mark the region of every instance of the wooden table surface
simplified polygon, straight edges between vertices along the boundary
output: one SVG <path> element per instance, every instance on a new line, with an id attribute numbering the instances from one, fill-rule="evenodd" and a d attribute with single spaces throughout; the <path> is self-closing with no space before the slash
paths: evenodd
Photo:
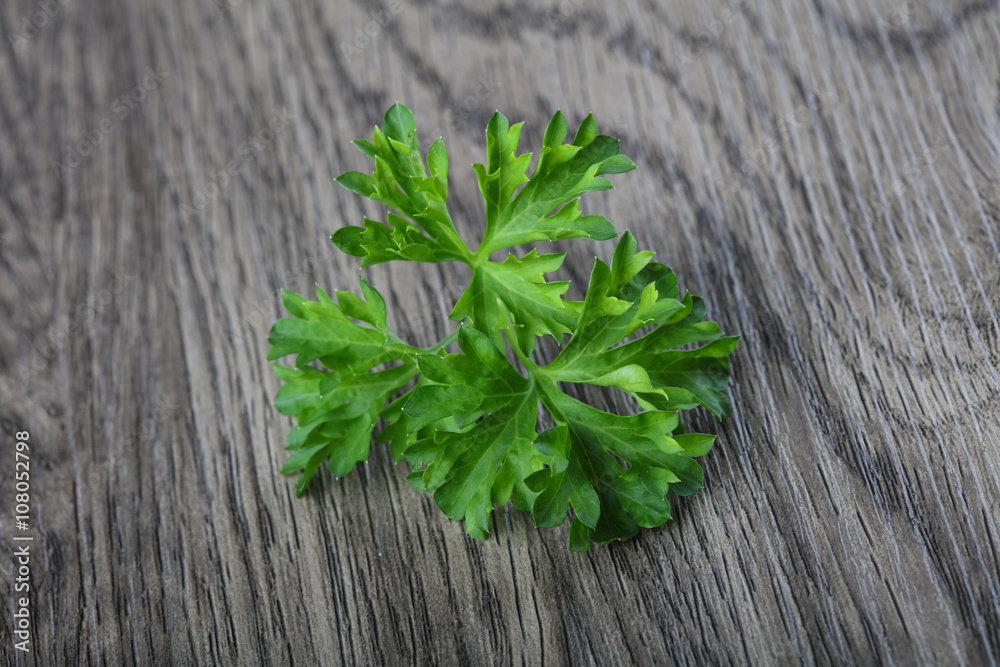
<path id="1" fill-rule="evenodd" d="M 0 420 L 3 430 L 0 501 L 0 654 L 7 665 L 324 664 L 998 664 L 1000 653 L 1000 16 L 996 0 L 816 0 L 812 2 L 645 1 L 298 3 L 262 0 L 16 1 L 0 5 Z M 413 108 L 423 137 L 445 136 L 451 155 L 451 208 L 462 232 L 475 238 L 484 218 L 471 164 L 483 156 L 485 122 L 495 108 L 526 124 L 521 147 L 536 150 L 549 115 L 560 107 L 574 125 L 590 111 L 639 167 L 583 203 L 657 252 L 727 331 L 743 335 L 733 362 L 733 416 L 722 425 L 697 412 L 687 423 L 719 434 L 701 493 L 672 501 L 676 519 L 631 541 L 571 554 L 564 529 L 535 529 L 530 517 L 507 506 L 494 512 L 491 539 L 478 543 L 406 482 L 384 446 L 340 482 L 326 476 L 302 499 L 280 473 L 290 421 L 272 407 L 279 383 L 266 360 L 268 329 L 283 314 L 278 289 L 357 289 L 359 261 L 336 252 L 328 235 L 382 209 L 331 182 L 341 171 L 370 169 L 349 141 L 367 135 L 395 100 Z M 390 322 L 408 340 L 427 346 L 455 326 L 444 317 L 468 275 L 444 265 L 379 265 L 363 273 L 389 300 Z M 31 434 L 30 520 L 27 532 L 15 525 L 15 439 L 20 430 Z M 19 548 L 30 544 L 30 653 L 14 650 Z M 577 240 L 555 246 L 570 253 L 563 277 L 585 281 L 594 255 L 609 259 L 612 244 Z"/>

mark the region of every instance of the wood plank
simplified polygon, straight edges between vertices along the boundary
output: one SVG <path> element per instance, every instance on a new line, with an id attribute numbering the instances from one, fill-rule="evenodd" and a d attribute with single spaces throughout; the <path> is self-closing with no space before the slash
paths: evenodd
<path id="1" fill-rule="evenodd" d="M 997 3 L 853 0 L 766 4 L 712 0 L 669 7 L 647 1 L 386 3 L 142 2 L 3 4 L 0 13 L 0 315 L 0 417 L 7 460 L 0 478 L 0 546 L 11 565 L 0 569 L 0 650 L 6 664 L 996 664 L 1000 659 L 1000 118 L 1000 24 Z M 675 269 L 684 288 L 705 296 L 712 317 L 743 339 L 733 361 L 733 417 L 721 425 L 696 412 L 687 425 L 720 435 L 705 461 L 706 489 L 686 499 L 672 498 L 675 520 L 628 542 L 570 554 L 564 529 L 540 530 L 512 507 L 495 510 L 490 540 L 477 543 L 409 485 L 382 445 L 344 480 L 323 477 L 303 499 L 280 473 L 289 423 L 271 404 L 279 384 L 266 361 L 268 328 L 283 313 L 278 290 L 357 289 L 358 261 L 334 250 L 327 236 L 381 210 L 331 183 L 343 171 L 369 168 L 348 142 L 365 135 L 397 99 L 414 109 L 420 127 L 446 137 L 451 161 L 450 208 L 464 235 L 476 239 L 484 220 L 471 163 L 482 159 L 484 124 L 495 108 L 525 125 L 521 146 L 533 151 L 556 107 L 575 124 L 591 111 L 639 167 L 583 201 L 586 211 L 607 216 Z M 363 272 L 389 301 L 390 322 L 406 340 L 429 345 L 451 329 L 446 317 L 469 274 L 446 265 L 379 265 Z M 15 650 L 14 435 L 32 434 L 31 654 Z M 563 273 L 578 291 L 594 255 L 609 259 L 611 244 L 574 240 L 551 246 L 570 253 Z"/>

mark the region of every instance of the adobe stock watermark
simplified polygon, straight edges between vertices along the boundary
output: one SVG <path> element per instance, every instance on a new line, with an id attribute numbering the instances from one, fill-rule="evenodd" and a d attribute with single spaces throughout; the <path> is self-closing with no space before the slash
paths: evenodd
<path id="1" fill-rule="evenodd" d="M 244 0 L 214 0 L 215 11 L 218 17 L 223 17 L 234 9 L 243 4 Z"/>
<path id="2" fill-rule="evenodd" d="M 177 413 L 180 406 L 172 401 L 157 399 L 151 404 L 152 410 L 149 416 L 142 420 L 140 424 L 122 435 L 121 443 L 125 451 L 132 449 L 144 442 L 149 441 L 154 435 L 156 427 L 165 422 Z"/>
<path id="3" fill-rule="evenodd" d="M 279 289 L 274 294 L 255 303 L 246 316 L 239 319 L 228 332 L 229 341 L 243 341 L 257 333 L 263 333 L 274 324 L 276 311 L 281 318 L 291 316 L 284 310 Z M 303 284 L 319 275 L 321 263 L 331 264 L 344 257 L 333 243 L 320 246 L 322 249 L 304 258 L 276 279 L 277 285 L 281 288 L 296 291 L 293 286 Z M 411 332 L 434 331 L 437 326 L 447 327 L 447 318 L 441 318 L 435 310 L 417 309 L 412 312 L 396 313 L 401 317 L 405 317 L 406 326 Z M 309 300 L 315 300 L 315 286 L 311 285 L 309 290 L 302 294 Z M 360 294 L 359 283 L 354 284 L 340 289 Z M 323 288 L 336 301 L 334 290 Z M 380 290 L 384 298 L 388 298 L 385 292 Z"/>
<path id="4" fill-rule="evenodd" d="M 919 8 L 928 6 L 926 0 L 919 1 L 913 0 L 908 0 L 898 5 L 897 5 L 889 15 L 880 17 L 877 24 L 880 29 L 887 30 L 894 30 L 905 28 L 912 20 Z"/>
<path id="5" fill-rule="evenodd" d="M 120 450 L 127 454 L 137 452 L 142 444 L 152 439 L 158 426 L 168 421 L 179 412 L 181 406 L 172 399 L 158 398 L 145 405 L 148 415 L 140 418 L 139 423 L 116 438 L 118 447 L 109 448 L 109 451 Z M 95 495 L 105 491 L 110 485 L 112 472 L 122 470 L 122 466 L 111 459 L 107 459 L 101 462 L 91 461 L 77 479 L 80 487 Z"/>
<path id="6" fill-rule="evenodd" d="M 147 66 L 139 83 L 127 93 L 115 99 L 111 106 L 111 114 L 103 118 L 96 127 L 86 133 L 73 145 L 65 150 L 63 162 L 54 161 L 50 164 L 62 181 L 75 170 L 102 142 L 105 136 L 113 133 L 119 123 L 123 121 L 151 95 L 169 73 L 156 71 L 151 67 Z"/>
<path id="7" fill-rule="evenodd" d="M 207 183 L 201 188 L 196 188 L 191 204 L 184 204 L 181 208 L 181 215 L 186 220 L 194 213 L 203 211 L 208 202 L 215 199 L 230 183 L 231 178 L 256 159 L 258 154 L 273 142 L 278 134 L 288 126 L 296 116 L 285 110 L 271 114 L 267 126 L 238 145 L 235 155 L 227 162 L 225 167 L 211 174 Z"/>
<path id="8" fill-rule="evenodd" d="M 475 88 L 463 98 L 455 102 L 452 106 L 445 110 L 444 115 L 445 126 L 436 128 L 427 135 L 432 141 L 441 136 L 446 136 L 449 130 L 456 128 L 461 122 L 466 120 L 474 113 L 479 110 L 483 103 L 495 94 L 503 85 L 501 80 L 497 74 L 484 72 L 477 78 Z"/>
<path id="9" fill-rule="evenodd" d="M 777 154 L 779 147 L 779 138 L 785 138 L 792 130 L 807 124 L 812 119 L 814 114 L 836 103 L 836 96 L 831 92 L 814 92 L 809 95 L 806 103 L 800 105 L 788 113 L 777 122 L 776 133 L 763 144 L 746 154 L 739 167 L 738 172 L 728 184 L 726 188 L 729 192 L 733 192 L 748 184 L 755 173 Z"/>
<path id="10" fill-rule="evenodd" d="M 88 298 L 78 306 L 73 317 L 55 332 L 48 335 L 41 347 L 22 368 L 20 372 L 22 379 L 26 380 L 44 371 L 60 350 L 64 349 L 70 340 L 78 335 L 103 312 L 117 294 L 121 293 L 135 277 L 116 270 L 108 286 Z"/>
<path id="11" fill-rule="evenodd" d="M 280 293 L 256 303 L 248 315 L 240 320 L 229 333 L 230 340 L 244 340 L 256 330 L 266 323 L 268 327 L 272 324 L 275 309 L 281 306 Z M 311 276 L 316 276 L 318 272 L 319 260 L 328 260 L 332 263 L 337 255 L 334 251 L 335 247 L 332 243 L 320 246 L 321 250 L 304 258 L 295 266 L 281 275 L 277 280 L 279 287 L 287 289 L 291 285 L 300 284 Z M 314 294 L 306 294 L 307 298 L 314 299 Z"/>
<path id="12" fill-rule="evenodd" d="M 341 43 L 341 53 L 349 64 L 368 47 L 372 44 L 384 28 L 393 18 L 403 10 L 403 6 L 401 0 L 390 0 L 386 7 L 380 10 L 372 9 L 369 13 L 371 19 L 362 26 L 356 26 L 353 31 L 351 41 Z"/>
<path id="13" fill-rule="evenodd" d="M 611 136 L 620 139 L 627 133 L 632 130 L 632 125 L 624 120 L 622 116 L 617 114 L 610 119 L 602 121 L 602 119 L 595 114 L 594 118 L 597 121 L 600 134 Z"/>
<path id="14" fill-rule="evenodd" d="M 562 23 L 569 19 L 582 5 L 582 0 L 559 0 L 558 4 L 545 12 L 545 18 L 546 24 L 549 30 L 553 30 L 560 27 Z"/>
<path id="15" fill-rule="evenodd" d="M 25 45 L 33 39 L 40 31 L 46 27 L 59 11 L 61 7 L 69 4 L 69 0 L 36 0 L 37 10 L 29 16 L 21 16 L 19 24 L 18 32 L 9 31 L 7 36 L 15 48 Z"/>
<path id="16" fill-rule="evenodd" d="M 717 17 L 713 17 L 703 21 L 704 29 L 694 37 L 688 40 L 675 50 L 675 56 L 679 64 L 686 65 L 691 63 L 697 58 L 721 35 L 725 28 L 733 23 L 737 16 L 749 6 L 748 0 L 733 0 L 732 6 L 721 11 Z"/>
<path id="17" fill-rule="evenodd" d="M 946 135 L 939 135 L 929 147 L 929 154 L 912 158 L 903 164 L 899 169 L 899 174 L 886 189 L 886 195 L 894 192 L 897 201 L 908 193 L 907 183 L 903 181 L 902 176 L 908 176 L 914 178 L 920 175 L 925 168 L 932 167 L 937 160 L 939 155 L 950 150 L 950 143 Z M 881 217 L 889 218 L 891 203 L 877 195 L 870 199 L 860 203 L 858 212 L 862 220 L 875 220 Z"/>

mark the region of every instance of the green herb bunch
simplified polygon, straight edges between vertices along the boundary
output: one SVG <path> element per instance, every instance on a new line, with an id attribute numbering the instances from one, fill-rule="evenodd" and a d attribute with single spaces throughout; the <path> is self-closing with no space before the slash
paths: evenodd
<path id="1" fill-rule="evenodd" d="M 637 250 L 635 238 L 626 231 L 615 247 L 610 265 L 596 258 L 584 301 L 564 299 L 569 282 L 546 280 L 566 256 L 531 251 L 494 262 L 493 254 L 518 245 L 580 237 L 604 241 L 619 236 L 611 223 L 601 216 L 580 214 L 580 195 L 613 187 L 603 176 L 635 169 L 614 138 L 600 134 L 591 114 L 580 125 L 569 144 L 564 114 L 557 112 L 548 124 L 534 170 L 528 175 L 532 154 L 517 154 L 521 123 L 511 126 L 499 111 L 488 121 L 486 163 L 473 165 L 484 200 L 486 224 L 481 243 L 474 251 L 460 236 L 448 211 L 448 157 L 439 137 L 422 158 L 412 113 L 402 104 L 393 105 L 371 139 L 352 142 L 376 166 L 372 175 L 349 171 L 336 179 L 343 187 L 388 207 L 386 223 L 364 218 L 364 227 L 344 226 L 331 237 L 341 251 L 361 259 L 361 268 L 386 261 L 463 262 L 471 268 L 472 279 L 449 316 L 462 324 L 432 348 L 412 347 L 388 328 L 385 302 L 378 291 L 361 278 L 361 295 L 337 291 L 334 298 L 317 287 L 317 301 L 283 290 L 283 303 L 292 316 L 280 319 L 271 330 L 269 360 L 295 354 L 294 367 L 274 365 L 283 384 L 275 400 L 277 410 L 298 420 L 286 439 L 291 455 L 281 472 L 302 474 L 295 488 L 301 494 L 324 463 L 338 479 L 367 458 L 375 426 L 383 423 L 375 442 L 388 442 L 395 461 L 405 458 L 413 469 L 406 479 L 419 491 L 431 492 L 444 514 L 464 522 L 469 535 L 485 540 L 492 509 L 513 499 L 516 508 L 531 513 L 537 526 L 556 527 L 569 518 L 569 549 L 584 551 L 594 542 L 624 540 L 670 519 L 668 491 L 687 496 L 703 486 L 703 470 L 693 458 L 708 453 L 715 436 L 682 432 L 677 412 L 701 406 L 724 419 L 731 405 L 723 393 L 729 378 L 728 356 L 739 342 L 706 320 L 703 299 L 679 292 L 673 271 Z M 588 405 L 563 390 L 572 383 L 618 388 L 633 397 L 642 410 L 632 415 L 613 414 Z M 547 365 L 537 364 L 536 341 L 552 335 L 559 351 Z M 540 430 L 540 405 L 555 425 Z"/>

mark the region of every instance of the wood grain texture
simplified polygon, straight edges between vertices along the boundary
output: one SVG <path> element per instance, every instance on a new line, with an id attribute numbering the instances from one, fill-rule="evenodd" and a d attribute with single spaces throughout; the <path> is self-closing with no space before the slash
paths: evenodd
<path id="1" fill-rule="evenodd" d="M 20 0 L 0 4 L 0 407 L 4 460 L 0 465 L 0 608 L 0 653 L 8 665 L 315 664 L 998 664 L 1000 653 L 1000 14 L 994 0 L 819 0 L 764 3 L 613 1 L 389 3 L 379 24 L 365 2 L 286 3 L 254 0 L 35 3 Z M 474 541 L 404 480 L 383 446 L 344 480 L 324 479 L 302 500 L 279 472 L 289 422 L 271 406 L 278 384 L 266 360 L 268 328 L 281 314 L 278 289 L 357 289 L 358 260 L 335 253 L 327 237 L 340 226 L 381 211 L 331 183 L 340 172 L 369 167 L 347 141 L 365 135 L 397 99 L 411 106 L 426 137 L 444 133 L 452 157 L 451 206 L 462 232 L 474 238 L 484 218 L 471 167 L 483 152 L 485 121 L 495 108 L 526 123 L 522 145 L 533 151 L 555 107 L 576 123 L 590 110 L 639 166 L 584 206 L 611 219 L 675 269 L 683 287 L 703 296 L 724 330 L 744 336 L 733 363 L 733 417 L 721 426 L 696 413 L 689 425 L 719 433 L 702 493 L 673 501 L 675 520 L 626 543 L 569 554 L 564 529 L 536 530 L 527 514 L 497 509 L 489 542 Z M 445 316 L 467 278 L 453 266 L 381 266 L 364 272 L 388 298 L 392 323 L 408 340 L 429 345 L 452 327 Z M 32 654 L 13 648 L 13 432 L 29 429 L 33 450 Z M 556 246 L 570 253 L 565 275 L 578 284 L 612 245 L 573 240 Z"/>

